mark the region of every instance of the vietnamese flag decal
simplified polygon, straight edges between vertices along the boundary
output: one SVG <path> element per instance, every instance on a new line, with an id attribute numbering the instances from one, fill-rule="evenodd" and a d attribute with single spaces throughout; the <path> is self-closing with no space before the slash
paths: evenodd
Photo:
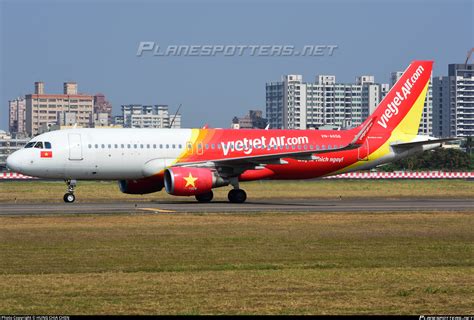
<path id="1" fill-rule="evenodd" d="M 50 151 L 41 151 L 40 156 L 42 158 L 52 158 L 52 152 Z"/>

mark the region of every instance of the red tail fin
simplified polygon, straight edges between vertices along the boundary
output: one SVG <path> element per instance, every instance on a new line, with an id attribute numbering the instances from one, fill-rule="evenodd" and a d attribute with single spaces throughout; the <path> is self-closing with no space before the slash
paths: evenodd
<path id="1" fill-rule="evenodd" d="M 431 76 L 433 61 L 413 61 L 379 105 L 372 115 L 363 123 L 361 127 L 365 125 L 371 121 L 375 121 L 373 130 L 379 132 L 384 131 L 391 132 L 398 126 L 404 133 L 417 134 L 427 90 L 428 84 Z"/>

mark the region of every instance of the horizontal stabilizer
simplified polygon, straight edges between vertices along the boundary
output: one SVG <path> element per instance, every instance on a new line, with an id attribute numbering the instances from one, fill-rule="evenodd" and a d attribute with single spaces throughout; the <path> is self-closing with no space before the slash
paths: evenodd
<path id="1" fill-rule="evenodd" d="M 405 149 L 409 149 L 418 146 L 429 145 L 433 144 L 449 142 L 454 141 L 458 141 L 461 139 L 457 138 L 443 138 L 441 139 L 434 139 L 419 141 L 404 143 L 392 143 L 391 146 L 396 148 Z"/>

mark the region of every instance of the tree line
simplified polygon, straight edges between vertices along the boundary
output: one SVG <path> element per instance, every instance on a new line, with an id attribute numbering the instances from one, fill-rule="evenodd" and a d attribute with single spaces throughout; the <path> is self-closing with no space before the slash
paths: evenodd
<path id="1" fill-rule="evenodd" d="M 469 153 L 458 149 L 451 149 L 439 148 L 434 150 L 428 151 L 408 157 L 380 167 L 378 168 L 382 171 L 416 170 L 426 171 L 431 170 L 438 171 L 470 171 L 474 170 L 474 158 L 469 149 Z"/>

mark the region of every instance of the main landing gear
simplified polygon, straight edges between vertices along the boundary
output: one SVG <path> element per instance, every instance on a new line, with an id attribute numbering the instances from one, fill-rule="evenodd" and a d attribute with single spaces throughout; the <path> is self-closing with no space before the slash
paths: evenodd
<path id="1" fill-rule="evenodd" d="M 230 179 L 230 183 L 233 187 L 233 189 L 229 191 L 228 196 L 229 202 L 234 203 L 242 203 L 246 201 L 247 196 L 245 191 L 239 188 L 239 183 L 237 178 Z M 211 189 L 209 192 L 196 195 L 195 196 L 196 200 L 201 203 L 206 203 L 210 202 L 213 198 L 213 192 Z"/>
<path id="2" fill-rule="evenodd" d="M 230 190 L 228 194 L 228 196 L 229 202 L 234 203 L 242 203 L 246 201 L 247 196 L 245 191 L 239 188 L 239 183 L 237 178 L 235 178 L 230 181 L 230 183 L 234 188 L 235 189 Z"/>
<path id="3" fill-rule="evenodd" d="M 213 192 L 211 189 L 209 192 L 201 194 L 195 195 L 195 197 L 198 202 L 205 203 L 210 202 L 213 198 Z"/>
<path id="4" fill-rule="evenodd" d="M 70 179 L 66 180 L 65 181 L 67 185 L 67 192 L 68 193 L 64 194 L 63 199 L 65 203 L 72 203 L 75 201 L 74 190 L 77 184 L 77 181 L 75 180 L 68 180 Z"/>
<path id="5" fill-rule="evenodd" d="M 247 196 L 245 191 L 241 189 L 231 189 L 228 194 L 228 198 L 231 203 L 242 203 L 246 201 Z"/>

